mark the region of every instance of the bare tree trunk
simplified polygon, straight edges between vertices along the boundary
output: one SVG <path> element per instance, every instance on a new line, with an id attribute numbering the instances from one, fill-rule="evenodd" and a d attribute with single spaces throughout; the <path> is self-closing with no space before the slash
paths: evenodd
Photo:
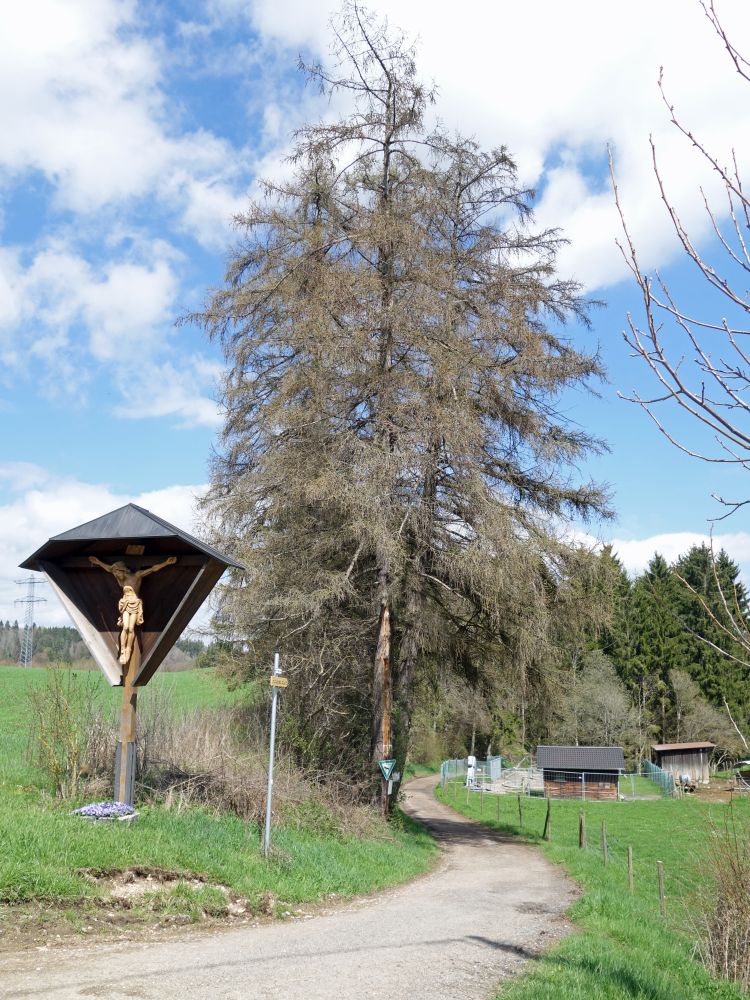
<path id="1" fill-rule="evenodd" d="M 387 583 L 384 579 L 381 583 L 381 599 L 379 625 L 374 662 L 373 685 L 373 713 L 372 756 L 373 762 L 389 757 L 392 749 L 391 726 L 392 693 L 391 676 L 392 618 L 392 609 L 387 590 Z"/>

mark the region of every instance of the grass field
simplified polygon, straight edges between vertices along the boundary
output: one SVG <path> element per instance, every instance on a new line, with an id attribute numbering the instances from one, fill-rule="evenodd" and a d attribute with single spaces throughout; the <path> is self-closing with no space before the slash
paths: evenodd
<path id="1" fill-rule="evenodd" d="M 644 775 L 633 774 L 631 775 L 625 775 L 620 779 L 619 788 L 620 794 L 627 798 L 632 798 L 658 799 L 662 798 L 662 790 L 659 785 Z"/>
<path id="2" fill-rule="evenodd" d="M 724 822 L 725 807 L 700 803 L 690 799 L 604 803 L 600 802 L 554 801 L 551 806 L 551 841 L 542 841 L 547 801 L 542 799 L 522 798 L 522 824 L 518 824 L 518 797 L 471 794 L 457 784 L 438 791 L 438 797 L 462 813 L 508 833 L 520 835 L 538 844 L 550 860 L 563 866 L 585 891 L 569 913 L 581 932 L 567 938 L 533 964 L 530 971 L 504 988 L 499 995 L 503 1000 L 736 1000 L 744 995 L 730 983 L 714 981 L 693 957 L 694 937 L 691 924 L 698 891 L 705 887 L 705 844 L 709 827 Z M 660 917 L 656 862 L 664 862 L 667 917 Z M 635 892 L 629 893 L 627 871 L 627 846 L 634 850 Z M 579 814 L 586 816 L 588 849 L 578 849 Z M 604 867 L 601 840 L 601 822 L 605 821 L 610 862 Z M 747 802 L 734 807 L 748 820 Z"/>
<path id="3" fill-rule="evenodd" d="M 44 668 L 30 669 L 0 666 L 0 787 L 5 783 L 38 785 L 40 780 L 28 763 L 27 756 L 29 720 L 29 706 L 26 694 L 29 687 L 44 684 L 48 671 Z M 200 706 L 216 706 L 234 701 L 243 696 L 241 691 L 229 692 L 224 684 L 209 669 L 157 674 L 139 696 L 139 707 L 144 707 L 154 697 L 168 696 L 177 712 Z M 120 704 L 121 692 L 119 688 L 113 688 L 97 673 L 86 671 L 80 676 L 87 681 L 95 683 L 103 705 L 111 704 L 114 714 Z"/>
<path id="4" fill-rule="evenodd" d="M 308 902 L 332 894 L 347 896 L 394 884 L 429 868 L 436 849 L 433 840 L 405 819 L 396 821 L 387 828 L 376 821 L 368 838 L 333 833 L 313 808 L 308 819 L 274 829 L 272 859 L 266 863 L 259 849 L 260 831 L 256 825 L 198 808 L 175 811 L 156 805 L 139 806 L 140 816 L 135 824 L 91 824 L 70 815 L 71 804 L 53 799 L 27 759 L 28 721 L 27 685 L 44 682 L 44 669 L 0 668 L 0 902 L 14 904 L 42 901 L 80 905 L 101 895 L 102 889 L 86 870 L 113 871 L 137 867 L 197 874 L 207 882 L 221 884 L 249 900 L 251 908 L 267 893 L 286 903 Z M 143 695 L 143 701 L 161 687 L 167 687 L 177 709 L 216 704 L 235 698 L 207 670 L 157 676 Z M 196 893 L 182 888 L 185 913 L 211 912 L 211 891 L 207 888 Z M 101 680 L 102 698 L 115 700 L 120 695 Z M 14 906 L 0 907 L 0 920 L 11 920 Z M 179 909 L 180 898 L 170 901 Z"/>

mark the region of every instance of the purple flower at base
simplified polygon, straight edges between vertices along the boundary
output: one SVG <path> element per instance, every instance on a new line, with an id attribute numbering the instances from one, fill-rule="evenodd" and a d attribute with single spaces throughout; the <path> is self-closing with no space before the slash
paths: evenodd
<path id="1" fill-rule="evenodd" d="M 88 818 L 105 819 L 131 815 L 135 812 L 134 808 L 122 802 L 110 801 L 105 801 L 80 807 L 72 811 L 70 815 L 76 815 Z"/>

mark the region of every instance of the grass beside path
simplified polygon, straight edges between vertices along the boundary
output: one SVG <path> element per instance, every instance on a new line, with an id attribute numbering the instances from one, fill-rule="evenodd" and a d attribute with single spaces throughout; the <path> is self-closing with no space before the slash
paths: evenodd
<path id="1" fill-rule="evenodd" d="M 404 816 L 387 825 L 377 816 L 361 835 L 341 833 L 322 802 L 296 812 L 288 823 L 273 828 L 271 861 L 265 862 L 260 847 L 260 829 L 233 816 L 195 807 L 169 810 L 158 804 L 139 803 L 140 818 L 133 824 L 87 822 L 69 814 L 74 804 L 54 799 L 27 757 L 29 711 L 26 690 L 44 681 L 45 669 L 0 668 L 0 939 L 20 911 L 41 904 L 41 911 L 70 912 L 72 922 L 80 922 L 80 911 L 98 912 L 103 923 L 105 884 L 90 875 L 138 868 L 198 875 L 206 884 L 205 890 L 165 888 L 153 913 L 170 909 L 199 919 L 217 909 L 215 885 L 228 887 L 234 895 L 247 898 L 250 910 L 269 911 L 269 893 L 277 902 L 272 909 L 283 910 L 283 903 L 308 903 L 331 895 L 350 896 L 376 890 L 408 879 L 430 868 L 437 849 L 433 839 Z M 176 711 L 224 703 L 236 699 L 206 670 L 157 676 L 143 695 L 144 700 L 164 686 Z M 101 680 L 103 701 L 112 701 L 120 695 Z"/>
<path id="2" fill-rule="evenodd" d="M 195 808 L 178 813 L 155 806 L 142 808 L 136 824 L 92 823 L 70 816 L 70 805 L 40 798 L 32 791 L 0 791 L 0 903 L 36 900 L 74 901 L 97 896 L 102 891 L 86 875 L 86 868 L 97 871 L 124 870 L 135 866 L 198 874 L 208 881 L 225 885 L 255 904 L 266 891 L 287 902 L 299 903 L 318 899 L 328 894 L 350 896 L 398 883 L 426 869 L 435 849 L 431 838 L 406 820 L 393 822 L 388 830 L 364 839 L 352 836 L 333 835 L 295 826 L 280 826 L 273 831 L 273 858 L 266 864 L 260 849 L 260 829 L 229 815 L 217 815 Z"/>
<path id="3" fill-rule="evenodd" d="M 518 797 L 468 794 L 462 786 L 450 786 L 436 793 L 439 799 L 469 818 L 538 844 L 550 860 L 564 867 L 585 892 L 568 913 L 579 929 L 530 965 L 526 973 L 502 988 L 498 996 L 502 1000 L 738 1000 L 745 995 L 730 983 L 713 979 L 693 957 L 690 910 L 706 879 L 701 866 L 709 824 L 722 824 L 725 807 L 686 800 L 611 802 L 552 801 L 551 808 L 551 841 L 542 841 L 547 801 L 522 797 L 522 822 L 519 826 Z M 664 862 L 667 918 L 660 917 L 656 861 Z M 627 874 L 627 847 L 631 845 L 634 857 L 635 891 L 630 895 Z M 585 814 L 588 849 L 578 849 L 579 814 Z M 601 820 L 605 820 L 610 863 L 604 866 L 601 840 Z M 749 806 L 743 802 L 734 807 L 747 818 Z"/>

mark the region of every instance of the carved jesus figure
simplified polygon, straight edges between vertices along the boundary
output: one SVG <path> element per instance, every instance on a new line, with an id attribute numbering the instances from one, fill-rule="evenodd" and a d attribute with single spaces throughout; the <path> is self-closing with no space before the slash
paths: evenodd
<path id="1" fill-rule="evenodd" d="M 143 605 L 139 595 L 141 582 L 143 578 L 177 562 L 177 558 L 173 555 L 160 563 L 142 570 L 132 571 L 121 560 L 109 565 L 94 556 L 89 556 L 90 563 L 113 575 L 122 588 L 123 593 L 118 603 L 119 617 L 117 623 L 121 628 L 119 662 L 124 668 L 128 664 L 134 646 L 136 625 L 143 624 Z"/>

